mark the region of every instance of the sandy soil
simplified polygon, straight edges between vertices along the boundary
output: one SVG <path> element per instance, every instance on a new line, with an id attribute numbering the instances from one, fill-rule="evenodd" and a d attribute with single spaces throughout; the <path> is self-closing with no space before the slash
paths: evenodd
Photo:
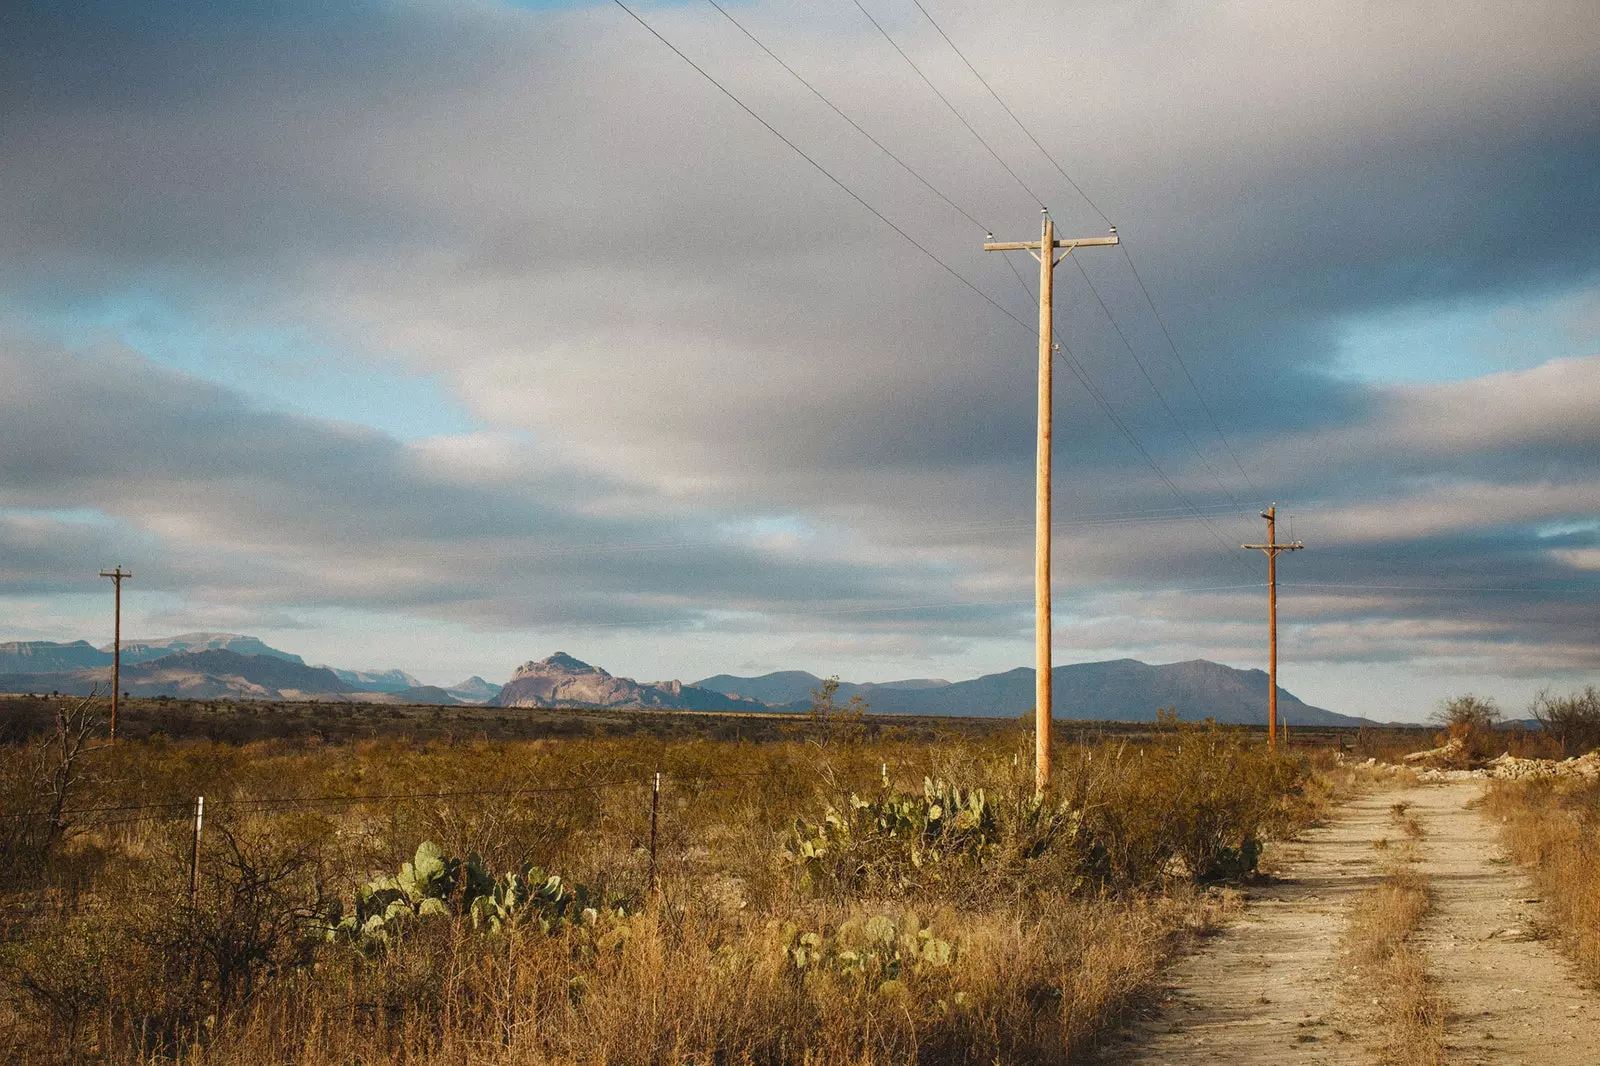
<path id="1" fill-rule="evenodd" d="M 1579 984 L 1574 971 L 1548 938 L 1530 882 L 1495 847 L 1493 825 L 1465 804 L 1482 793 L 1480 784 L 1464 782 L 1421 788 L 1407 794 L 1427 829 L 1420 869 L 1431 877 L 1436 894 L 1435 912 L 1424 928 L 1421 940 L 1448 999 L 1447 1056 L 1451 1063 L 1544 1066 L 1593 1066 L 1600 1063 L 1600 996 Z"/>
<path id="2" fill-rule="evenodd" d="M 1163 994 L 1104 1049 L 1101 1062 L 1164 1066 L 1170 1064 L 1375 1063 L 1372 1005 L 1352 986 L 1339 955 L 1349 904 L 1379 877 L 1382 856 L 1372 841 L 1405 839 L 1390 817 L 1391 804 L 1407 800 L 1426 828 L 1418 867 L 1432 878 L 1435 906 L 1419 937 L 1449 1005 L 1447 1062 L 1559 1066 L 1600 1065 L 1600 996 L 1579 984 L 1569 966 L 1544 934 L 1527 879 L 1496 852 L 1493 826 L 1467 803 L 1483 791 L 1479 782 L 1460 782 L 1365 796 L 1346 806 L 1334 822 L 1279 850 L 1280 877 L 1253 892 L 1240 919 L 1169 971 Z"/>

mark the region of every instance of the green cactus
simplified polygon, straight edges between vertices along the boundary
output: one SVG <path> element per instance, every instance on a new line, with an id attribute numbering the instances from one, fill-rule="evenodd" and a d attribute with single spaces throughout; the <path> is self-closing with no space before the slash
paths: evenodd
<path id="1" fill-rule="evenodd" d="M 568 926 L 593 927 L 606 918 L 624 918 L 626 909 L 618 902 L 598 907 L 591 905 L 591 892 L 583 885 L 568 885 L 560 878 L 528 863 L 497 878 L 489 873 L 475 852 L 464 861 L 446 856 L 434 842 L 424 841 L 395 877 L 381 876 L 356 889 L 352 913 L 346 915 L 338 905 L 327 922 L 327 938 L 347 940 L 365 948 L 384 947 L 412 921 L 460 916 L 469 918 L 474 929 L 498 934 L 514 927 L 535 927 L 547 935 Z"/>
<path id="2" fill-rule="evenodd" d="M 800 981 L 824 971 L 859 983 L 875 993 L 887 996 L 903 994 L 907 977 L 950 970 L 958 958 L 955 945 L 936 936 L 931 929 L 922 925 L 914 913 L 908 912 L 898 918 L 885 914 L 852 917 L 839 925 L 831 934 L 815 931 L 802 931 L 789 922 L 776 929 L 785 961 Z"/>
<path id="3" fill-rule="evenodd" d="M 902 892 L 942 877 L 942 867 L 959 864 L 980 865 L 996 852 L 998 844 L 997 818 L 982 789 L 965 790 L 941 779 L 925 778 L 921 794 L 898 792 L 886 778 L 877 797 L 867 798 L 851 793 L 846 811 L 829 806 L 818 823 L 797 818 L 784 853 L 788 861 L 799 869 L 803 886 L 852 888 L 879 887 Z"/>

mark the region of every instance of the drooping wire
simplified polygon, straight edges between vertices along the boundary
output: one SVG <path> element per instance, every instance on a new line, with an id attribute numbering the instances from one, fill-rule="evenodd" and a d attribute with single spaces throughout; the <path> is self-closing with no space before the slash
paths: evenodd
<path id="1" fill-rule="evenodd" d="M 918 9 L 967 68 L 1072 189 L 1097 216 L 1109 226 L 1113 225 L 1112 221 L 1045 147 L 1039 139 L 1011 108 L 930 13 L 920 0 L 913 0 Z M 1259 490 L 1227 438 L 1177 347 L 1143 279 L 1134 263 L 1124 237 L 1119 245 L 1147 305 L 1156 321 L 1174 358 L 1194 392 L 1211 425 L 1245 482 L 1254 490 Z"/>
<path id="2" fill-rule="evenodd" d="M 1162 469 L 1145 447 L 1141 444 L 1090 378 L 1087 372 L 1070 348 L 1061 342 L 1058 335 L 1053 334 L 1052 340 L 1066 364 L 1111 423 L 1134 448 L 1173 496 L 1195 517 L 1199 519 L 1213 537 L 1232 555 L 1233 546 L 1188 498 Z M 1021 289 L 1031 295 L 1031 291 L 1008 255 L 1002 255 Z"/>
<path id="3" fill-rule="evenodd" d="M 1061 353 L 1064 361 L 1112 424 L 1136 450 L 1167 488 L 1192 516 L 1201 520 L 1211 534 L 1231 555 L 1232 545 L 1171 480 L 1137 439 L 1123 420 L 1116 413 L 1102 393 L 1089 377 L 1086 369 L 1071 351 L 1060 342 L 1059 335 L 1053 335 L 1052 339 Z M 1020 287 L 1031 296 L 1031 291 L 1008 255 L 1003 257 Z"/>
<path id="4" fill-rule="evenodd" d="M 1066 171 L 999 95 L 927 10 L 919 0 L 913 0 L 919 10 L 965 65 L 1020 129 L 1070 186 L 1108 227 L 1113 223 Z"/>
<path id="5" fill-rule="evenodd" d="M 1237 499 L 1218 475 L 1181 422 L 1127 336 L 1093 283 L 1082 263 L 1074 256 L 1070 256 L 1093 297 L 1169 417 L 1206 470 L 1235 507 L 1241 506 Z"/>
<path id="6" fill-rule="evenodd" d="M 852 1 L 874 27 L 945 106 L 1040 208 L 1045 206 L 1040 198 L 1017 173 L 935 85 L 859 0 Z"/>
<path id="7" fill-rule="evenodd" d="M 1038 331 L 961 274 L 872 205 L 775 127 L 663 35 L 622 0 L 612 1 L 717 89 L 815 169 L 899 235 L 1010 320 L 1037 337 Z M 1065 345 L 1061 345 L 1069 366 L 1114 424 L 1179 501 L 1198 518 L 1225 547 L 1229 545 L 1209 520 L 1192 504 L 1117 415 L 1090 380 L 1081 365 Z M 858 0 L 854 0 L 858 8 L 929 88 L 1042 208 L 1042 202 L 936 87 Z"/>
<path id="8" fill-rule="evenodd" d="M 717 0 L 706 0 L 710 4 L 759 48 L 830 109 L 877 148 L 951 208 L 980 230 L 988 232 L 989 228 L 964 209 L 870 133 L 773 51 L 721 5 Z"/>
<path id="9" fill-rule="evenodd" d="M 1253 490 L 1259 490 L 1233 448 L 1180 353 L 1141 275 L 1133 261 L 1124 236 L 1118 243 L 1135 281 L 1154 317 L 1173 357 L 1182 370 L 1211 425 L 1241 475 Z"/>
<path id="10" fill-rule="evenodd" d="M 1025 329 L 1034 329 L 960 273 L 867 201 L 754 110 L 722 83 L 673 44 L 622 0 L 612 1 L 740 108 L 851 198 L 967 288 L 976 294 L 1009 319 Z"/>

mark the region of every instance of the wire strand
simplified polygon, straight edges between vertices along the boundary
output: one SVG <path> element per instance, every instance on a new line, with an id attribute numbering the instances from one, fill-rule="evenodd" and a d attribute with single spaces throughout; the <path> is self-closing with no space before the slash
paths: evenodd
<path id="1" fill-rule="evenodd" d="M 1240 506 L 1239 502 L 1210 464 L 1178 417 L 1133 346 L 1126 334 L 1095 286 L 1082 263 L 1076 256 L 1070 256 L 1093 297 L 1168 416 L 1208 473 L 1234 506 Z"/>
<path id="2" fill-rule="evenodd" d="M 612 1 L 734 103 L 850 197 L 967 288 L 974 292 L 1002 314 L 1025 329 L 1032 328 L 895 223 L 807 153 L 743 101 L 722 83 L 688 56 L 621 0 Z"/>
<path id="3" fill-rule="evenodd" d="M 1046 205 L 1040 198 L 990 144 L 935 85 L 859 0 L 852 1 L 874 27 L 945 106 L 1041 209 Z"/>
<path id="4" fill-rule="evenodd" d="M 1243 478 L 1253 491 L 1260 491 L 1241 461 L 1204 396 L 1172 337 L 1140 273 L 1134 263 L 1127 246 L 1126 237 L 1119 239 L 1119 247 L 1143 297 L 1160 329 L 1170 351 L 1186 378 L 1217 436 Z"/>
<path id="5" fill-rule="evenodd" d="M 1046 158 L 1069 185 L 1107 226 L 1113 225 L 1110 219 L 1094 202 L 999 95 L 928 11 L 919 0 L 913 0 L 918 9 L 982 85 L 1041 153 Z"/>
<path id="6" fill-rule="evenodd" d="M 946 204 L 978 229 L 988 232 L 989 228 L 963 208 L 869 132 L 768 47 L 716 0 L 705 0 L 768 56 L 855 130 Z"/>

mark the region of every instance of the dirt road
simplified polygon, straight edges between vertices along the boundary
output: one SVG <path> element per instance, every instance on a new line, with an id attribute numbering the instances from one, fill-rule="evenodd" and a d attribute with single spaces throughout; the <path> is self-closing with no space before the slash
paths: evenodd
<path id="1" fill-rule="evenodd" d="M 1450 1063 L 1543 1066 L 1592 1066 L 1600 1062 L 1600 994 L 1581 986 L 1553 943 L 1543 939 L 1538 904 L 1525 877 L 1496 851 L 1493 825 L 1466 804 L 1483 790 L 1480 782 L 1460 782 L 1365 796 L 1343 808 L 1336 820 L 1282 850 L 1280 877 L 1253 892 L 1241 919 L 1170 969 L 1165 994 L 1106 1049 L 1101 1061 L 1159 1066 L 1205 1062 L 1219 1066 L 1291 1063 L 1362 1064 L 1376 1062 L 1372 1002 L 1350 978 L 1339 951 L 1351 901 L 1380 877 L 1384 852 L 1372 843 L 1404 839 L 1389 815 L 1393 802 L 1408 801 L 1424 827 L 1417 868 L 1431 878 L 1435 906 L 1419 937 L 1449 1007 L 1446 1060 Z"/>

